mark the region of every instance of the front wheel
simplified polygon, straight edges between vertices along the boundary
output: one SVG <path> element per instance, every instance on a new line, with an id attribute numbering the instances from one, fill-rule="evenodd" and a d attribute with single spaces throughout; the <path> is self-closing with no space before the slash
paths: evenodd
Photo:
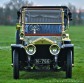
<path id="1" fill-rule="evenodd" d="M 17 51 L 15 49 L 13 52 L 13 75 L 14 79 L 18 79 L 19 77 L 19 55 Z"/>
<path id="2" fill-rule="evenodd" d="M 67 54 L 66 67 L 66 78 L 71 78 L 72 76 L 72 51 L 70 49 Z"/>
<path id="3" fill-rule="evenodd" d="M 20 44 L 20 30 L 17 30 L 16 33 L 16 44 Z"/>

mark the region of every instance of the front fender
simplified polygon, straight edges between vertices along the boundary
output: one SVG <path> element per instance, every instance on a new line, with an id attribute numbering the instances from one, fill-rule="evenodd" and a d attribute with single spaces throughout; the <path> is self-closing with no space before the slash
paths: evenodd
<path id="1" fill-rule="evenodd" d="M 12 58 L 12 64 L 13 62 L 13 51 L 16 50 L 17 50 L 19 54 L 22 48 L 23 50 L 24 48 L 25 47 L 21 44 L 11 44 L 11 48 Z"/>
<path id="2" fill-rule="evenodd" d="M 14 49 L 18 49 L 23 48 L 25 47 L 21 44 L 11 44 L 11 48 Z"/>
<path id="3" fill-rule="evenodd" d="M 60 47 L 63 48 L 73 48 L 74 46 L 74 44 L 64 44 Z"/>
<path id="4" fill-rule="evenodd" d="M 72 64 L 74 64 L 74 44 L 63 44 L 61 47 L 61 48 L 67 50 L 65 51 L 71 50 L 72 52 Z"/>

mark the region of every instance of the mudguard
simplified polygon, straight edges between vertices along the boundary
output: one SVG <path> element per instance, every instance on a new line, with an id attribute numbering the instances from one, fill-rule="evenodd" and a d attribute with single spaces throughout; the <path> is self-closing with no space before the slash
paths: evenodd
<path id="1" fill-rule="evenodd" d="M 74 44 L 64 44 L 60 47 L 63 49 L 72 50 L 72 64 L 74 64 Z"/>
<path id="2" fill-rule="evenodd" d="M 21 44 L 11 44 L 11 48 L 12 54 L 12 64 L 13 62 L 13 51 L 16 50 L 17 50 L 19 53 L 20 49 L 24 49 L 24 46 Z"/>
<path id="3" fill-rule="evenodd" d="M 63 48 L 73 48 L 74 46 L 74 44 L 64 44 L 60 47 Z"/>

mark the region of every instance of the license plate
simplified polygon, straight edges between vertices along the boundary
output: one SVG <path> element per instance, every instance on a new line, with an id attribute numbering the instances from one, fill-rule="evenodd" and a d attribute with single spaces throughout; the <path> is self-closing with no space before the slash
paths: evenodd
<path id="1" fill-rule="evenodd" d="M 50 59 L 35 59 L 36 64 L 49 64 L 50 63 Z"/>

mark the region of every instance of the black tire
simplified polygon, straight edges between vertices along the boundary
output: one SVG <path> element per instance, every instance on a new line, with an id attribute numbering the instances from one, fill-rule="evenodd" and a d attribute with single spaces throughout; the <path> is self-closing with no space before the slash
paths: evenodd
<path id="1" fill-rule="evenodd" d="M 72 78 L 72 51 L 70 49 L 67 54 L 66 67 L 66 78 Z"/>
<path id="2" fill-rule="evenodd" d="M 14 79 L 19 79 L 19 56 L 17 51 L 15 49 L 13 52 L 13 75 Z"/>
<path id="3" fill-rule="evenodd" d="M 20 35 L 19 37 L 20 33 L 20 30 L 17 30 L 16 33 L 16 44 L 20 44 Z"/>

